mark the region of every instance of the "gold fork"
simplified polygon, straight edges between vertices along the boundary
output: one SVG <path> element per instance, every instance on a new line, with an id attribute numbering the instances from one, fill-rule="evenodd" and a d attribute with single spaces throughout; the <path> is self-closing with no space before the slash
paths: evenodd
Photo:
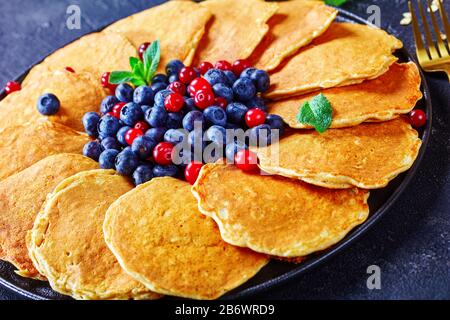
<path id="1" fill-rule="evenodd" d="M 418 0 L 418 5 L 423 24 L 424 32 L 424 37 L 426 41 L 426 45 L 424 45 L 418 22 L 418 18 L 411 2 L 411 0 L 409 0 L 409 8 L 411 13 L 413 30 L 416 45 L 416 49 L 418 60 L 422 68 L 426 71 L 432 72 L 437 71 L 442 71 L 446 73 L 450 81 L 450 53 L 448 39 L 450 36 L 450 26 L 443 6 L 441 0 L 438 0 L 439 15 L 440 15 L 445 32 L 443 33 L 447 38 L 445 42 L 441 36 L 441 32 L 439 27 L 437 18 L 431 7 L 430 0 L 427 0 L 427 6 L 429 10 L 432 24 L 432 28 L 435 36 L 436 42 L 434 42 L 426 16 L 421 0 Z"/>

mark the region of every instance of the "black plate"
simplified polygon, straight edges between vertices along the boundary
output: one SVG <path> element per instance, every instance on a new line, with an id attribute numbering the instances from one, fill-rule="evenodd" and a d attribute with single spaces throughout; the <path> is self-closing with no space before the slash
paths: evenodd
<path id="1" fill-rule="evenodd" d="M 415 106 L 425 111 L 428 117 L 427 124 L 419 133 L 422 140 L 422 146 L 416 161 L 410 170 L 400 175 L 389 184 L 386 188 L 372 191 L 369 199 L 370 215 L 366 222 L 352 231 L 340 242 L 328 250 L 311 255 L 305 262 L 298 265 L 276 261 L 271 262 L 253 278 L 245 284 L 226 295 L 222 299 L 230 299 L 245 298 L 251 295 L 292 280 L 311 269 L 323 263 L 349 246 L 370 229 L 389 209 L 402 193 L 409 183 L 417 170 L 425 152 L 431 132 L 432 110 L 430 93 L 424 76 L 421 71 L 422 84 L 421 89 L 424 95 L 423 99 Z M 0 284 L 28 298 L 39 300 L 48 299 L 71 299 L 53 291 L 47 283 L 23 278 L 14 273 L 14 267 L 8 263 L 0 261 Z M 368 24 L 365 20 L 345 10 L 339 9 L 338 21 L 343 21 Z M 396 54 L 402 62 L 415 61 L 406 49 L 399 50 Z M 22 81 L 26 75 L 28 71 L 15 80 Z M 0 100 L 4 98 L 5 92 L 0 92 Z"/>

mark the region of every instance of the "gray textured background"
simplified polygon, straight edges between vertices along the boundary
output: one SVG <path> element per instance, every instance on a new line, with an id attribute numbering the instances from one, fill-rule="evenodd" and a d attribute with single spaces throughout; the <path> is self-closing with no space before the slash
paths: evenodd
<path id="1" fill-rule="evenodd" d="M 450 147 L 449 110 L 450 92 L 448 82 L 442 74 L 428 74 L 427 78 L 432 91 L 434 114 L 432 136 L 427 154 L 417 175 L 406 191 L 385 217 L 359 242 L 331 261 L 287 285 L 274 289 L 254 297 L 265 299 L 450 299 L 450 293 Z M 0 2 L 0 46 L 1 50 L 0 69 L 0 85 L 22 73 L 31 65 L 44 57 L 50 52 L 79 36 L 162 1 L 140 0 L 14 0 Z M 343 7 L 367 19 L 367 6 L 375 4 L 381 7 L 382 27 L 403 40 L 407 49 L 413 52 L 413 46 L 411 28 L 400 26 L 399 22 L 407 8 L 407 0 L 353 0 Z M 65 27 L 66 9 L 69 4 L 78 4 L 82 10 L 82 30 L 70 31 Z M 367 267 L 374 264 L 380 266 L 382 274 L 382 290 L 371 290 L 366 287 Z M 20 297 L 0 286 L 0 299 L 19 299 Z M 450 14 L 450 0 L 445 0 L 445 8 Z"/>

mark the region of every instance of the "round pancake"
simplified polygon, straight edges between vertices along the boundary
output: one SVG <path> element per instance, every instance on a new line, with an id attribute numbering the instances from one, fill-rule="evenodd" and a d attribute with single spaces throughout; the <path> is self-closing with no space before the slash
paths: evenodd
<path id="1" fill-rule="evenodd" d="M 278 8 L 276 3 L 271 3 L 258 0 L 209 0 L 199 4 L 208 9 L 214 16 L 209 23 L 205 35 L 201 41 L 194 59 L 194 65 L 198 65 L 204 61 L 217 61 L 221 60 L 234 61 L 238 59 L 244 59 L 250 56 L 269 30 L 269 27 L 266 22 L 274 15 Z"/>
<path id="2" fill-rule="evenodd" d="M 106 215 L 104 231 L 106 241 L 124 269 L 131 275 L 153 291 L 165 294 L 196 299 L 215 299 L 250 279 L 269 261 L 266 257 L 248 250 L 231 246 L 222 241 L 216 225 L 212 219 L 206 218 L 198 211 L 196 200 L 191 193 L 189 184 L 173 178 L 157 178 L 146 184 L 139 186 L 112 204 Z"/>
<path id="3" fill-rule="evenodd" d="M 54 122 L 44 121 L 39 120 L 22 125 L 11 126 L 0 130 L 0 152 L 8 156 L 0 157 L 0 181 L 27 168 L 42 159 L 54 154 L 65 153 L 81 153 L 83 147 L 90 139 L 87 135 L 76 131 L 68 127 Z"/>
<path id="4" fill-rule="evenodd" d="M 387 72 L 378 78 L 366 81 L 360 84 L 336 88 L 327 89 L 306 95 L 294 97 L 269 103 L 268 108 L 270 113 L 280 115 L 287 124 L 292 128 L 306 128 L 311 129 L 312 127 L 299 122 L 297 116 L 302 105 L 306 102 L 310 100 L 319 93 L 323 93 L 330 102 L 333 109 L 333 117 L 331 128 L 337 128 L 354 126 L 364 122 L 383 121 L 387 121 L 397 117 L 401 114 L 405 114 L 411 111 L 419 100 L 423 97 L 420 89 L 421 79 L 417 66 L 412 62 L 402 64 L 394 63 Z"/>
<path id="5" fill-rule="evenodd" d="M 178 59 L 182 61 L 187 65 L 191 64 L 197 46 L 205 32 L 205 27 L 212 15 L 207 9 L 200 5 L 190 1 L 170 1 L 163 4 L 141 12 L 121 20 L 104 29 L 107 32 L 111 31 L 123 34 L 137 49 L 142 43 L 160 40 L 161 50 L 161 58 L 158 70 L 163 71 L 167 63 L 173 59 Z"/>
<path id="6" fill-rule="evenodd" d="M 298 49 L 306 45 L 326 31 L 337 15 L 337 10 L 331 7 L 326 6 L 323 2 L 306 0 L 277 1 L 279 8 L 276 14 L 268 20 L 269 31 L 263 40 L 252 54 L 251 60 L 256 68 L 270 71 L 276 68 L 285 58 L 290 56 L 295 53 Z"/>
<path id="7" fill-rule="evenodd" d="M 84 131 L 82 120 L 83 115 L 87 112 L 92 111 L 98 111 L 100 105 L 106 94 L 101 85 L 99 80 L 89 73 L 74 73 L 64 70 L 57 70 L 59 71 L 41 73 L 35 80 L 24 87 L 19 91 L 9 95 L 5 99 L 0 102 L 0 128 L 5 128 L 9 126 L 24 124 L 38 118 L 43 117 L 38 111 L 36 105 L 38 98 L 45 93 L 52 93 L 56 95 L 61 103 L 60 109 L 56 115 L 47 117 L 51 121 L 60 123 L 78 131 Z"/>
<path id="8" fill-rule="evenodd" d="M 202 213 L 213 218 L 219 226 L 222 237 L 228 243 L 243 247 L 247 247 L 255 251 L 275 256 L 289 258 L 305 256 L 314 252 L 326 249 L 338 242 L 352 229 L 366 220 L 368 216 L 369 210 L 367 203 L 369 192 L 357 189 L 339 190 L 334 190 L 313 186 L 298 180 L 277 176 L 267 176 L 245 173 L 234 166 L 221 164 L 208 164 L 202 168 L 199 178 L 191 190 L 198 200 L 199 207 Z"/>
<path id="9" fill-rule="evenodd" d="M 291 59 L 275 70 L 271 76 L 272 85 L 266 96 L 270 98 L 280 98 L 309 92 L 321 89 L 360 83 L 368 79 L 374 79 L 387 72 L 389 68 L 397 59 L 392 53 L 403 46 L 401 41 L 381 30 L 364 25 L 347 23 L 333 23 L 323 35 L 313 41 L 311 45 L 302 49 Z"/>
<path id="10" fill-rule="evenodd" d="M 297 179 L 316 185 L 331 188 L 349 188 L 355 186 L 366 189 L 376 189 L 384 187 L 399 174 L 409 169 L 417 157 L 421 144 L 417 131 L 413 129 L 406 118 L 401 117 L 390 121 L 378 123 L 366 123 L 353 127 L 338 129 L 331 129 L 322 134 L 311 130 L 295 131 L 282 138 L 279 142 L 268 147 L 255 150 L 260 160 L 260 167 L 267 172 Z"/>
<path id="11" fill-rule="evenodd" d="M 27 233 L 32 227 L 36 217 L 48 194 L 63 180 L 79 172 L 98 168 L 98 163 L 91 159 L 78 154 L 58 154 L 46 158 L 36 163 L 30 167 L 0 182 L 0 223 L 0 259 L 5 260 L 11 263 L 18 269 L 17 273 L 22 276 L 39 279 L 45 279 L 38 272 L 33 265 L 29 257 L 25 239 Z"/>
<path id="12" fill-rule="evenodd" d="M 123 194 L 131 190 L 133 186 L 127 179 L 117 174 L 112 170 L 93 170 L 79 173 L 62 181 L 49 196 L 37 217 L 32 230 L 29 235 L 28 242 L 30 256 L 38 270 L 46 276 L 54 290 L 63 294 L 70 295 L 77 299 L 138 299 L 157 298 L 158 296 L 130 277 L 124 272 L 104 241 L 102 227 L 106 211 L 110 204 Z"/>

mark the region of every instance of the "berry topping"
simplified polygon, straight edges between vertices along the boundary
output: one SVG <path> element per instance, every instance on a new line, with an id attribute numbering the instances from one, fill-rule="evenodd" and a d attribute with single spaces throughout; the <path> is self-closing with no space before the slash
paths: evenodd
<path id="1" fill-rule="evenodd" d="M 241 73 L 240 78 L 251 78 L 252 74 L 256 71 L 257 71 L 257 69 L 252 67 L 246 69 Z"/>
<path id="2" fill-rule="evenodd" d="M 132 86 L 126 83 L 121 83 L 123 84 L 118 85 L 115 91 L 115 94 L 118 100 L 122 102 L 132 102 L 133 100 L 134 90 Z"/>
<path id="3" fill-rule="evenodd" d="M 203 164 L 202 163 L 192 162 L 186 166 L 185 173 L 185 177 L 186 181 L 190 183 L 192 185 L 194 185 L 198 177 L 202 167 L 203 167 Z"/>
<path id="4" fill-rule="evenodd" d="M 183 83 L 179 81 L 174 81 L 176 82 L 172 82 L 169 86 L 169 88 L 172 92 L 177 93 L 181 95 L 184 95 L 186 92 L 186 87 Z"/>
<path id="5" fill-rule="evenodd" d="M 191 83 L 193 80 L 197 78 L 197 73 L 194 68 L 190 67 L 185 67 L 180 71 L 179 75 L 179 79 L 182 83 L 187 84 Z"/>
<path id="6" fill-rule="evenodd" d="M 123 126 L 125 127 L 120 128 L 118 132 L 117 133 L 116 137 L 118 142 L 123 146 L 127 146 L 128 144 L 126 140 L 126 135 L 129 130 L 132 129 L 132 128 L 128 126 Z"/>
<path id="7" fill-rule="evenodd" d="M 246 112 L 247 113 L 248 109 L 246 106 L 241 103 L 237 102 L 233 102 L 227 106 L 226 111 L 229 122 L 233 123 L 238 125 L 243 123 Z"/>
<path id="8" fill-rule="evenodd" d="M 106 150 L 110 149 L 121 150 L 121 146 L 120 144 L 115 137 L 105 137 L 101 142 L 102 147 Z"/>
<path id="9" fill-rule="evenodd" d="M 251 63 L 246 59 L 238 59 L 240 60 L 236 60 L 233 64 L 233 71 L 236 76 L 240 76 L 242 72 L 246 69 L 251 67 Z"/>
<path id="10" fill-rule="evenodd" d="M 139 123 L 138 121 L 134 127 L 136 129 L 140 130 L 145 133 L 149 130 L 150 127 L 149 126 L 145 121 L 139 121 Z"/>
<path id="11" fill-rule="evenodd" d="M 204 90 L 200 90 L 195 93 L 195 97 L 194 98 L 196 106 L 201 109 L 205 109 L 210 106 L 213 105 L 215 99 L 214 94 L 210 91 Z"/>
<path id="12" fill-rule="evenodd" d="M 98 125 L 100 118 L 100 117 L 97 113 L 93 112 L 88 112 L 83 116 L 82 121 L 86 133 L 90 136 L 96 138 L 98 135 Z"/>
<path id="13" fill-rule="evenodd" d="M 166 100 L 167 96 L 173 93 L 171 90 L 165 89 L 166 90 L 159 91 L 155 96 L 154 102 L 154 106 L 163 107 L 164 107 L 165 103 L 165 98 Z"/>
<path id="14" fill-rule="evenodd" d="M 419 109 L 416 109 L 411 111 L 409 116 L 411 125 L 416 128 L 419 128 L 425 125 L 427 121 L 427 117 L 424 111 L 423 111 Z"/>
<path id="15" fill-rule="evenodd" d="M 103 87 L 109 89 L 111 93 L 114 93 L 117 87 L 117 85 L 113 84 L 112 85 L 109 81 L 110 76 L 110 72 L 104 72 L 101 78 L 101 83 Z"/>
<path id="16" fill-rule="evenodd" d="M 216 96 L 224 98 L 229 102 L 231 102 L 233 99 L 233 91 L 231 88 L 224 84 L 220 83 L 217 84 L 213 86 L 213 91 L 215 95 Z"/>
<path id="17" fill-rule="evenodd" d="M 188 91 L 192 96 L 195 96 L 195 93 L 201 90 L 205 90 L 212 91 L 212 87 L 208 81 L 203 78 L 196 78 L 191 82 L 189 86 Z"/>
<path id="18" fill-rule="evenodd" d="M 144 160 L 150 158 L 152 154 L 152 152 L 157 143 L 150 138 L 150 137 L 143 135 L 144 136 L 139 136 L 135 138 L 131 146 L 132 151 L 138 155 L 141 160 Z"/>
<path id="19" fill-rule="evenodd" d="M 21 90 L 21 86 L 18 82 L 10 81 L 6 83 L 5 90 L 5 91 L 7 95 L 12 94 L 10 93 L 16 92 Z"/>
<path id="20" fill-rule="evenodd" d="M 133 128 L 131 129 L 130 129 L 126 132 L 125 139 L 126 143 L 131 146 L 136 138 L 144 135 L 144 134 L 141 130 Z"/>
<path id="21" fill-rule="evenodd" d="M 177 75 L 179 74 L 182 68 L 184 68 L 184 63 L 179 60 L 171 60 L 166 66 L 166 73 L 169 77 L 174 74 Z"/>
<path id="22" fill-rule="evenodd" d="M 241 150 L 237 152 L 234 160 L 237 167 L 243 171 L 250 172 L 256 172 L 258 169 L 258 159 L 255 153 L 252 152 L 248 150 Z"/>
<path id="23" fill-rule="evenodd" d="M 267 72 L 262 70 L 256 70 L 251 74 L 250 78 L 253 82 L 256 88 L 256 91 L 262 93 L 266 92 L 269 89 L 270 85 L 270 80 L 269 76 Z"/>
<path id="24" fill-rule="evenodd" d="M 164 136 L 164 141 L 170 143 L 174 145 L 176 145 L 179 143 L 183 142 L 184 139 L 187 138 L 187 135 L 184 130 L 178 129 L 180 130 L 174 129 L 168 129 Z"/>
<path id="25" fill-rule="evenodd" d="M 154 76 L 152 80 L 152 85 L 158 83 L 163 83 L 167 84 L 168 82 L 168 77 L 164 74 L 158 74 Z"/>
<path id="26" fill-rule="evenodd" d="M 120 120 L 120 115 L 123 108 L 126 104 L 125 102 L 120 102 L 115 105 L 114 106 L 112 110 L 112 115 L 116 118 Z"/>
<path id="27" fill-rule="evenodd" d="M 130 149 L 132 148 L 125 148 L 124 150 L 117 155 L 116 160 L 115 167 L 116 165 L 116 171 L 120 174 L 125 176 L 129 176 L 134 173 L 134 172 L 137 168 L 139 165 L 139 161 L 138 156 Z"/>
<path id="28" fill-rule="evenodd" d="M 167 111 L 172 112 L 176 112 L 180 111 L 183 107 L 184 103 L 184 97 L 181 95 L 177 93 L 172 93 L 166 97 L 165 102 L 164 104 Z"/>
<path id="29" fill-rule="evenodd" d="M 137 88 L 136 88 L 134 92 L 133 98 L 133 102 L 140 105 L 152 105 L 154 101 L 154 92 L 151 87 L 145 86 L 141 86 Z"/>
<path id="30" fill-rule="evenodd" d="M 174 165 L 160 166 L 162 165 L 155 165 L 153 169 L 153 173 L 154 177 L 173 177 L 177 176 L 178 172 L 178 167 Z"/>
<path id="31" fill-rule="evenodd" d="M 227 105 L 228 105 L 228 101 L 225 98 L 221 97 L 216 97 L 215 100 L 215 105 L 216 105 L 225 110 Z"/>
<path id="32" fill-rule="evenodd" d="M 217 106 L 213 106 L 206 108 L 204 111 L 204 117 L 208 125 L 212 125 L 225 126 L 227 122 L 227 116 L 225 110 Z"/>
<path id="33" fill-rule="evenodd" d="M 246 148 L 246 146 L 243 142 L 237 141 L 227 144 L 227 145 L 225 149 L 226 157 L 228 161 L 228 162 L 233 163 L 236 155 L 239 151 L 247 149 Z"/>
<path id="34" fill-rule="evenodd" d="M 229 62 L 224 60 L 220 60 L 215 64 L 215 68 L 224 71 L 231 71 L 233 70 L 233 66 Z"/>
<path id="35" fill-rule="evenodd" d="M 254 146 L 259 146 L 264 147 L 270 145 L 272 137 L 271 136 L 271 128 L 268 124 L 264 124 L 251 128 L 248 135 L 249 139 L 249 145 Z"/>
<path id="36" fill-rule="evenodd" d="M 163 141 L 164 136 L 165 132 L 165 128 L 151 128 L 144 134 L 149 137 L 154 141 L 158 143 L 162 141 Z"/>
<path id="37" fill-rule="evenodd" d="M 213 125 L 206 131 L 205 136 L 207 141 L 211 141 L 217 145 L 221 146 L 225 145 L 226 141 L 226 130 L 223 126 Z"/>
<path id="38" fill-rule="evenodd" d="M 284 122 L 282 118 L 280 116 L 272 114 L 268 114 L 266 118 L 266 124 L 269 125 L 272 130 L 279 130 L 279 134 L 280 136 L 284 134 L 285 128 Z"/>
<path id="39" fill-rule="evenodd" d="M 141 165 L 134 171 L 133 176 L 133 181 L 136 186 L 143 184 L 153 179 L 153 168 L 149 165 Z"/>
<path id="40" fill-rule="evenodd" d="M 67 66 L 69 67 L 65 67 L 65 70 L 72 73 L 75 73 L 75 70 L 71 67 Z"/>
<path id="41" fill-rule="evenodd" d="M 251 109 L 246 113 L 245 117 L 245 121 L 248 127 L 251 128 L 264 124 L 266 120 L 266 116 L 265 112 L 259 109 L 255 108 Z"/>
<path id="42" fill-rule="evenodd" d="M 203 128 L 204 118 L 203 113 L 200 111 L 195 110 L 187 113 L 182 122 L 183 128 L 188 131 L 193 131 L 195 127 L 195 123 L 201 129 Z"/>
<path id="43" fill-rule="evenodd" d="M 214 67 L 210 62 L 202 62 L 199 66 L 199 70 L 202 76 L 203 75 L 206 73 L 206 72 Z"/>
<path id="44" fill-rule="evenodd" d="M 152 127 L 158 128 L 156 127 L 165 127 L 166 125 L 167 120 L 168 116 L 166 109 L 163 107 L 156 106 L 146 112 L 145 119 Z"/>
<path id="45" fill-rule="evenodd" d="M 241 101 L 248 101 L 252 99 L 256 94 L 256 90 L 255 85 L 254 85 L 252 80 L 248 78 L 240 78 L 234 83 L 233 87 L 233 91 L 236 98 Z"/>
<path id="46" fill-rule="evenodd" d="M 100 108 L 100 112 L 103 114 L 113 111 L 113 107 L 120 102 L 119 101 L 115 96 L 106 96 L 102 101 Z"/>
<path id="47" fill-rule="evenodd" d="M 144 114 L 141 107 L 137 104 L 130 102 L 125 105 L 121 110 L 120 115 L 120 120 L 126 125 L 130 126 L 134 126 L 136 123 L 144 118 Z"/>
<path id="48" fill-rule="evenodd" d="M 103 169 L 115 169 L 115 165 L 116 159 L 119 153 L 119 151 L 114 149 L 107 149 L 100 154 L 99 159 L 100 168 Z"/>
<path id="49" fill-rule="evenodd" d="M 139 58 L 142 60 L 143 60 L 143 56 L 146 50 L 147 50 L 151 43 L 147 42 L 146 42 L 142 44 L 141 44 L 138 49 Z"/>
<path id="50" fill-rule="evenodd" d="M 183 114 L 180 112 L 170 112 L 167 117 L 166 126 L 169 129 L 178 129 L 182 126 Z"/>
<path id="51" fill-rule="evenodd" d="M 212 87 L 218 83 L 226 84 L 228 83 L 228 79 L 224 72 L 224 71 L 215 68 L 213 69 L 208 70 L 204 76 L 204 79 L 206 79 Z"/>
<path id="52" fill-rule="evenodd" d="M 86 144 L 83 149 L 83 155 L 92 159 L 96 161 L 98 161 L 101 153 L 103 152 L 103 148 L 102 147 L 98 141 L 91 141 Z"/>
<path id="53" fill-rule="evenodd" d="M 174 148 L 173 144 L 166 142 L 161 142 L 154 148 L 153 153 L 154 160 L 157 164 L 162 165 L 168 165 L 172 164 L 172 153 Z"/>
<path id="54" fill-rule="evenodd" d="M 48 93 L 39 97 L 38 101 L 37 102 L 37 108 L 40 113 L 44 115 L 48 116 L 56 114 L 59 110 L 61 105 L 59 100 L 54 94 Z"/>
<path id="55" fill-rule="evenodd" d="M 103 116 L 100 120 L 98 124 L 98 128 L 99 136 L 103 138 L 116 136 L 118 131 L 120 128 L 120 124 L 118 119 L 108 114 Z"/>

